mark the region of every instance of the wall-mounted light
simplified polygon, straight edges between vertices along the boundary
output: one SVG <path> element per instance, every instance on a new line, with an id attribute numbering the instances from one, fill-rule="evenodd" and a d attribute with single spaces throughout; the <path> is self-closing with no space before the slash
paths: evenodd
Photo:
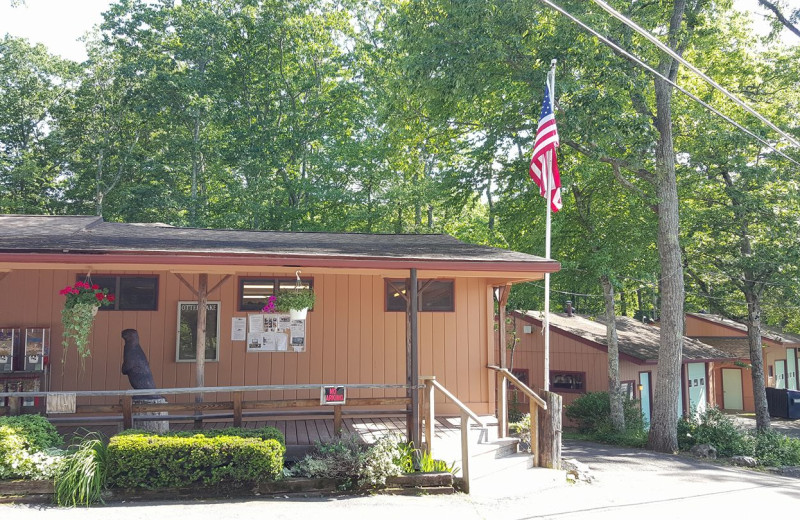
<path id="1" fill-rule="evenodd" d="M 638 387 L 639 392 L 641 393 L 643 390 L 643 385 L 641 384 L 639 384 Z"/>

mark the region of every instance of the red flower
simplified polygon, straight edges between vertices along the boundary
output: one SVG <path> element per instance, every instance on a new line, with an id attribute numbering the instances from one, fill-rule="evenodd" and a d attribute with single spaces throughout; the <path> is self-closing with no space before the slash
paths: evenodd
<path id="1" fill-rule="evenodd" d="M 112 294 L 108 295 L 107 295 L 106 299 L 110 302 L 113 302 L 115 300 L 115 296 Z"/>
<path id="2" fill-rule="evenodd" d="M 60 295 L 67 295 L 71 288 L 70 287 L 66 287 L 68 288 L 65 288 L 60 291 L 59 292 Z"/>
<path id="3" fill-rule="evenodd" d="M 97 284 L 93 284 L 90 289 L 97 290 L 99 289 L 99 285 Z"/>
<path id="4" fill-rule="evenodd" d="M 102 301 L 104 298 L 106 296 L 101 293 L 96 293 L 95 296 L 98 301 Z"/>

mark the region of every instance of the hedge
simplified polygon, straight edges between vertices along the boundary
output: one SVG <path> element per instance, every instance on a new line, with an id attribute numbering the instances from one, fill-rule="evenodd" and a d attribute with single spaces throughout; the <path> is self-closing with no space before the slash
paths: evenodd
<path id="1" fill-rule="evenodd" d="M 285 446 L 285 439 L 283 434 L 277 429 L 273 427 L 266 427 L 255 429 L 249 429 L 233 427 L 228 427 L 230 428 L 203 430 L 199 432 L 193 430 L 177 431 L 159 434 L 162 437 L 192 437 L 200 434 L 208 438 L 213 438 L 223 436 L 227 436 L 247 438 L 255 438 L 263 440 L 268 440 L 272 439 L 276 440 L 283 446 Z M 118 436 L 125 435 L 152 435 L 151 433 L 143 430 L 137 430 L 131 429 L 120 433 Z"/>
<path id="2" fill-rule="evenodd" d="M 155 489 L 169 487 L 181 487 L 199 484 L 210 485 L 221 483 L 244 484 L 278 479 L 282 475 L 284 447 L 278 440 L 215 434 L 208 436 L 202 433 L 189 436 L 184 434 L 159 436 L 151 434 L 129 432 L 112 438 L 108 447 L 108 482 L 110 487 Z"/>

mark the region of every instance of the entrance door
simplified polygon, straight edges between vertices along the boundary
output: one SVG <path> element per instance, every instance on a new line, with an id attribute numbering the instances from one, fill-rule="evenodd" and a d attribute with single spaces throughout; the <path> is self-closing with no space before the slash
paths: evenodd
<path id="1" fill-rule="evenodd" d="M 707 401 L 706 368 L 705 363 L 687 363 L 687 387 L 689 414 L 697 416 L 705 413 Z"/>
<path id="2" fill-rule="evenodd" d="M 742 379 L 742 371 L 738 369 L 722 368 L 722 375 L 723 403 L 723 408 L 727 410 L 743 410 Z"/>
<path id="3" fill-rule="evenodd" d="M 640 395 L 641 403 L 641 407 L 645 425 L 648 429 L 651 421 L 651 389 L 650 372 L 639 372 L 639 383 L 641 387 Z"/>
<path id="4" fill-rule="evenodd" d="M 793 349 L 786 349 L 787 373 L 787 388 L 791 390 L 798 390 L 797 368 L 796 355 L 796 350 L 792 348 Z"/>
<path id="5" fill-rule="evenodd" d="M 775 389 L 782 389 L 786 388 L 786 360 L 775 360 Z"/>

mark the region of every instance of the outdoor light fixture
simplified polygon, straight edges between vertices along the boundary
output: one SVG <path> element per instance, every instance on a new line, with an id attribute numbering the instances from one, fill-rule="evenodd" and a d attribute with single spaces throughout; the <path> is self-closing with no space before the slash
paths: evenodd
<path id="1" fill-rule="evenodd" d="M 641 393 L 643 390 L 643 385 L 641 384 L 639 384 L 638 387 L 639 392 Z"/>

